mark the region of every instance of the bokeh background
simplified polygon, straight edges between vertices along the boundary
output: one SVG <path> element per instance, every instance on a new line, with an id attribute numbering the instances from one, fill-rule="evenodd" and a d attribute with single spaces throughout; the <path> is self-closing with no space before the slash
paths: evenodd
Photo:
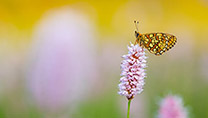
<path id="1" fill-rule="evenodd" d="M 208 118 L 208 48 L 208 42 L 207 38 L 208 32 L 208 0 L 113 0 L 110 1 L 84 0 L 0 0 L 0 118 L 125 118 L 127 102 L 126 98 L 117 94 L 120 75 L 120 70 L 121 56 L 127 53 L 127 45 L 135 40 L 134 34 L 135 28 L 133 21 L 136 20 L 140 21 L 139 30 L 142 33 L 159 32 L 166 32 L 175 35 L 178 40 L 176 46 L 162 56 L 155 56 L 147 52 L 148 62 L 146 84 L 143 93 L 136 96 L 132 102 L 131 113 L 131 118 L 156 118 L 158 110 L 158 104 L 161 98 L 170 93 L 180 95 L 183 99 L 185 105 L 188 109 L 190 118 Z"/>

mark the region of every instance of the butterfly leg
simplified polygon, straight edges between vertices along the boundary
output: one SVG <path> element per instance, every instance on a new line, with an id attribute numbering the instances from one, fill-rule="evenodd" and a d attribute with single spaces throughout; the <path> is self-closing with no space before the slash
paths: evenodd
<path id="1" fill-rule="evenodd" d="M 137 40 L 136 39 L 134 45 L 138 44 L 137 43 Z"/>

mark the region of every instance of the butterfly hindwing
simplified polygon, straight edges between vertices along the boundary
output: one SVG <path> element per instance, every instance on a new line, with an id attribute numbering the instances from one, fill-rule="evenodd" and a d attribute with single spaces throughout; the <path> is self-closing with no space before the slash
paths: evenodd
<path id="1" fill-rule="evenodd" d="M 143 34 L 142 43 L 143 41 L 143 46 L 150 52 L 156 55 L 161 55 L 165 52 L 172 48 L 175 44 L 177 40 L 176 37 L 170 34 L 164 33 L 146 33 L 148 34 Z"/>

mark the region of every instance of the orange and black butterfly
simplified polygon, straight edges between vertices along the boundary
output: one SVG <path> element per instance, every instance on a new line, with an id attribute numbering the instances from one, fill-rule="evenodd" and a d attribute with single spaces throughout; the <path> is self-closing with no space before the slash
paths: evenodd
<path id="1" fill-rule="evenodd" d="M 140 34 L 138 31 L 138 29 L 137 24 L 140 22 L 135 21 L 135 23 L 137 31 L 135 31 L 135 35 L 137 39 L 136 38 L 136 43 L 138 43 L 141 47 L 146 48 L 149 52 L 154 54 L 158 56 L 163 54 L 163 53 L 167 51 L 173 47 L 174 47 L 174 46 L 177 41 L 176 37 L 175 36 L 171 34 L 158 32 L 159 33 L 152 33 Z"/>

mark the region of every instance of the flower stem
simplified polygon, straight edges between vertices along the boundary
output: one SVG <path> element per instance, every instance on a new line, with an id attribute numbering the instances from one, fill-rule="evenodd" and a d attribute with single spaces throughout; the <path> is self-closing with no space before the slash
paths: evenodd
<path id="1" fill-rule="evenodd" d="M 128 103 L 128 109 L 127 114 L 127 118 L 129 118 L 130 114 L 130 106 L 131 100 L 129 100 Z"/>

